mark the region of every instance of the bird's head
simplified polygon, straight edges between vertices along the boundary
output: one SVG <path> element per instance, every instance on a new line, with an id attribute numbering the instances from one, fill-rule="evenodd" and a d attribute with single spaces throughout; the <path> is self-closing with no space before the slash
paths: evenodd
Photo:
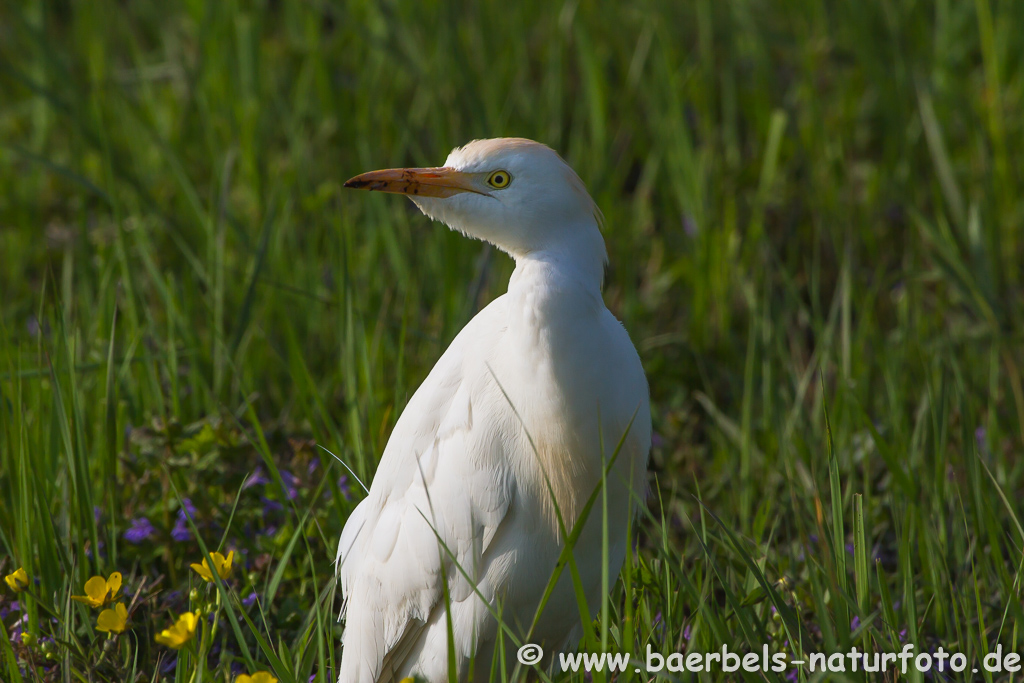
<path id="1" fill-rule="evenodd" d="M 346 181 L 345 187 L 405 194 L 427 215 L 469 236 L 487 241 L 518 258 L 537 252 L 572 250 L 587 259 L 596 259 L 602 269 L 606 256 L 600 230 L 601 214 L 579 177 L 557 153 L 543 144 L 520 138 L 499 138 L 474 141 L 452 151 L 442 167 L 390 169 L 365 173 Z"/>

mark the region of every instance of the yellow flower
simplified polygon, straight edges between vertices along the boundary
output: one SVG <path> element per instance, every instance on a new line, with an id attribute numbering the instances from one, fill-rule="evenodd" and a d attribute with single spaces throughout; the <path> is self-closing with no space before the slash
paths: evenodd
<path id="1" fill-rule="evenodd" d="M 122 633 L 125 629 L 127 620 L 127 611 L 123 603 L 117 603 L 113 609 L 105 609 L 98 616 L 96 628 L 99 631 L 118 634 Z"/>
<path id="2" fill-rule="evenodd" d="M 29 584 L 28 576 L 24 568 L 20 567 L 9 575 L 5 576 L 5 581 L 12 591 L 17 593 L 25 590 Z"/>
<path id="3" fill-rule="evenodd" d="M 225 580 L 229 575 L 232 569 L 233 555 L 233 551 L 230 551 L 226 558 L 219 552 L 214 552 L 210 553 L 215 568 L 220 578 Z M 206 558 L 204 558 L 201 565 L 195 563 L 191 564 L 191 568 L 197 572 L 206 582 L 213 582 L 213 576 Z"/>
<path id="4" fill-rule="evenodd" d="M 106 581 L 102 576 L 94 576 L 87 581 L 84 587 L 86 596 L 70 596 L 75 600 L 89 605 L 94 608 L 100 608 L 114 601 L 121 587 L 122 581 L 122 575 L 118 572 L 113 572 Z"/>
<path id="5" fill-rule="evenodd" d="M 160 632 L 155 638 L 156 642 L 167 646 L 176 650 L 181 648 L 194 637 L 198 621 L 197 616 L 189 611 L 180 615 L 176 623 L 171 627 Z"/>
<path id="6" fill-rule="evenodd" d="M 235 683 L 278 683 L 278 679 L 273 676 L 268 672 L 264 671 L 259 671 L 251 676 L 244 674 L 239 675 L 235 680 Z"/>

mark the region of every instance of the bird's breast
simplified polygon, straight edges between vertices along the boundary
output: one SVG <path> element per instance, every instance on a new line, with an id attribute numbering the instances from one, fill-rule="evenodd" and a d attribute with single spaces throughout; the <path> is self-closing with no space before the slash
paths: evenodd
<path id="1" fill-rule="evenodd" d="M 608 461 L 638 408 L 647 409 L 646 383 L 635 352 L 624 331 L 603 305 L 595 306 L 593 299 L 540 286 L 519 290 L 509 303 L 506 331 L 494 350 L 490 368 L 505 411 L 514 417 L 507 452 L 518 486 L 532 502 L 541 523 L 560 538 L 562 525 L 569 530 L 602 479 L 603 463 Z M 639 455 L 643 437 L 628 439 L 627 452 L 622 453 L 609 473 L 611 499 L 628 507 L 630 460 Z"/>

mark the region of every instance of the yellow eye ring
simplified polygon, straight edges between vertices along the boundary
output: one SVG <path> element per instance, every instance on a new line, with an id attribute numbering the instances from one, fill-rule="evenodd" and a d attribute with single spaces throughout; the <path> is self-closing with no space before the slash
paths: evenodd
<path id="1" fill-rule="evenodd" d="M 488 185 L 496 189 L 504 189 L 511 183 L 511 176 L 507 171 L 499 170 L 492 173 L 487 180 Z"/>

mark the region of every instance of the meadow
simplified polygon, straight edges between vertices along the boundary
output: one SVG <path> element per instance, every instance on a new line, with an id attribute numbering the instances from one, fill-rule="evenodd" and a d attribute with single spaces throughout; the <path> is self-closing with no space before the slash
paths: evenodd
<path id="1" fill-rule="evenodd" d="M 1015 0 L 791 0 L 473 3 L 428 2 L 11 0 L 0 4 L 0 577 L 0 681 L 26 681 L 334 681 L 341 634 L 332 564 L 338 536 L 408 398 L 459 329 L 506 286 L 513 264 L 505 255 L 429 222 L 405 199 L 345 191 L 346 178 L 377 167 L 439 165 L 451 148 L 475 138 L 518 135 L 546 142 L 573 164 L 603 210 L 609 255 L 604 299 L 635 341 L 649 378 L 654 422 L 649 498 L 636 523 L 626 565 L 579 646 L 589 652 L 785 651 L 791 657 L 860 650 L 963 653 L 967 670 L 876 674 L 846 670 L 843 680 L 1021 680 L 980 666 L 990 652 L 1024 652 L 1024 387 L 1024 4 Z M 816 680 L 822 676 L 795 666 L 782 672 L 665 673 L 670 680 Z M 652 679 L 632 671 L 565 674 L 563 680 Z"/>

